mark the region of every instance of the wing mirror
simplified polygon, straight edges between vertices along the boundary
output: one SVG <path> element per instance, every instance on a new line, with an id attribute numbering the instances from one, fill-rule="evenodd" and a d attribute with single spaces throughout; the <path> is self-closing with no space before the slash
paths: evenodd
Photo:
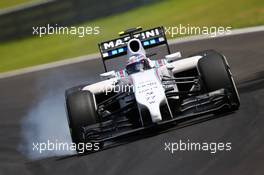
<path id="1" fill-rule="evenodd" d="M 100 77 L 106 79 L 115 78 L 116 76 L 116 75 L 115 71 L 111 71 L 104 73 L 100 74 Z"/>
<path id="2" fill-rule="evenodd" d="M 168 55 L 165 56 L 166 59 L 169 63 L 177 60 L 180 58 L 181 58 L 181 53 L 179 52 L 178 52 Z"/>

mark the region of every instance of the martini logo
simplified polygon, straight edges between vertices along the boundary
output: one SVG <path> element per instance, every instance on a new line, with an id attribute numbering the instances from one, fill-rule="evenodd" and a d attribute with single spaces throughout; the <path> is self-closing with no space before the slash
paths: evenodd
<path id="1" fill-rule="evenodd" d="M 106 50 L 121 46 L 126 44 L 130 39 L 130 38 L 128 35 L 127 37 L 121 38 L 107 42 L 103 43 L 102 45 L 104 50 Z M 154 29 L 142 32 L 134 35 L 134 38 L 141 39 L 139 40 L 143 40 L 153 37 L 162 35 L 161 34 L 159 28 L 155 28 L 157 29 Z"/>

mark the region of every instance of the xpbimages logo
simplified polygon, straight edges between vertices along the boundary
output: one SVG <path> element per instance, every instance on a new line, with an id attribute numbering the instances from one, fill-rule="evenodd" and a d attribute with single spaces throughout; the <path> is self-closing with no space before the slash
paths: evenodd
<path id="1" fill-rule="evenodd" d="M 89 151 L 98 151 L 100 148 L 100 144 L 98 143 L 89 143 L 91 142 L 83 143 L 77 143 L 79 144 L 74 143 L 60 142 L 57 140 L 55 142 L 53 141 L 47 140 L 47 142 L 34 142 L 32 143 L 32 147 L 33 151 L 39 152 L 41 154 L 46 151 L 76 151 L 79 153 L 83 153 Z"/>
<path id="2" fill-rule="evenodd" d="M 230 142 L 192 142 L 189 140 L 186 141 L 180 140 L 176 142 L 165 142 L 164 145 L 164 151 L 166 151 L 172 154 L 176 153 L 174 152 L 185 151 L 200 151 L 209 152 L 212 154 L 214 154 L 218 152 L 229 151 L 233 150 L 232 149 L 232 143 Z"/>
<path id="3" fill-rule="evenodd" d="M 189 24 L 185 25 L 179 24 L 180 25 L 170 26 L 166 26 L 164 27 L 166 35 L 171 37 L 172 38 L 180 36 L 191 35 L 208 35 L 211 37 L 215 37 L 219 35 L 228 35 L 232 33 L 232 27 L 230 26 L 193 26 Z"/>
<path id="4" fill-rule="evenodd" d="M 58 24 L 53 25 L 47 24 L 49 25 L 45 26 L 32 27 L 33 31 L 32 34 L 37 36 L 41 37 L 45 35 L 73 35 L 77 36 L 81 38 L 86 36 L 89 35 L 96 35 L 100 34 L 100 27 L 98 26 L 81 26 L 77 27 L 73 26 L 69 27 L 62 26 L 58 26 Z"/>

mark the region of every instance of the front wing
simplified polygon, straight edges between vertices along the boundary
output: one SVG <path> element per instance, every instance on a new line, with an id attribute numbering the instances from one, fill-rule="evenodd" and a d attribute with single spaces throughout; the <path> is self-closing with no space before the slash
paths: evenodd
<path id="1" fill-rule="evenodd" d="M 171 128 L 184 126 L 202 122 L 219 116 L 214 114 L 221 114 L 225 111 L 230 111 L 233 104 L 231 96 L 232 95 L 229 91 L 224 89 L 221 89 L 216 91 L 196 96 L 191 97 L 187 99 L 182 102 L 180 114 L 170 119 L 147 125 L 145 125 L 135 128 L 133 128 L 131 123 L 124 117 L 120 117 L 120 118 L 114 121 L 108 121 L 100 123 L 85 127 L 83 127 L 83 136 L 84 142 L 99 143 L 102 147 L 100 148 L 106 148 L 118 142 L 125 141 L 125 142 L 131 140 L 135 135 L 135 138 L 151 134 L 155 134 L 169 130 Z"/>

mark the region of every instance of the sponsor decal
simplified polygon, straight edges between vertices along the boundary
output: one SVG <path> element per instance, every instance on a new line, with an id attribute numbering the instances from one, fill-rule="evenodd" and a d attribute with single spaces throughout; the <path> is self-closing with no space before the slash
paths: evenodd
<path id="1" fill-rule="evenodd" d="M 127 37 L 120 38 L 106 42 L 102 43 L 101 46 L 103 50 L 107 50 L 122 46 L 126 44 L 130 39 L 130 36 L 125 36 Z M 140 33 L 134 34 L 134 38 L 141 39 L 139 40 L 144 40 L 155 37 L 156 36 L 160 36 L 161 34 L 160 28 L 155 28 L 157 29 L 153 29 L 145 31 Z"/>

